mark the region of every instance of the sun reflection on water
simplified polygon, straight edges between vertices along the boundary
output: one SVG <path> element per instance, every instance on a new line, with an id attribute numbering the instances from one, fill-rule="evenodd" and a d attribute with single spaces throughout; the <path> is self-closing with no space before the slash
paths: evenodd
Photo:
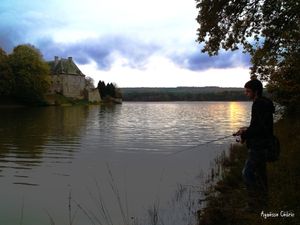
<path id="1" fill-rule="evenodd" d="M 230 128 L 234 130 L 234 129 L 238 129 L 239 127 L 246 126 L 245 121 L 249 120 L 249 114 L 250 116 L 249 108 L 244 106 L 246 105 L 245 104 L 241 102 L 230 102 L 228 109 L 228 117 L 230 121 Z M 246 116 L 246 120 L 245 118 Z"/>

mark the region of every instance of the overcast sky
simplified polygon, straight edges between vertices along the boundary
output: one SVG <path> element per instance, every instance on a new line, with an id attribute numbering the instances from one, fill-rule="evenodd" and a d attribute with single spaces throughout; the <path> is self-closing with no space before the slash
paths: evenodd
<path id="1" fill-rule="evenodd" d="M 242 87 L 249 78 L 250 57 L 240 51 L 230 52 L 222 52 L 216 57 L 210 57 L 206 54 L 201 53 L 199 44 L 195 42 L 198 24 L 195 19 L 197 15 L 196 4 L 194 0 L 48 0 L 0 0 L 0 46 L 9 54 L 17 44 L 29 43 L 39 48 L 46 60 L 51 60 L 56 56 L 65 58 L 71 56 L 84 74 L 93 78 L 96 84 L 99 80 L 116 83 L 120 87 L 165 87 L 188 86 L 207 86 Z"/>

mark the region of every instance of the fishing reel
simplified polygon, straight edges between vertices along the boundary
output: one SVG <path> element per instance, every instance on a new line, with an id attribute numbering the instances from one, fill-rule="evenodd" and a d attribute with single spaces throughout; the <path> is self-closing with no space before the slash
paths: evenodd
<path id="1" fill-rule="evenodd" d="M 237 143 L 240 143 L 241 142 L 241 138 L 240 133 L 239 135 L 238 132 L 231 134 L 237 139 L 235 139 Z"/>
<path id="2" fill-rule="evenodd" d="M 233 136 L 236 137 L 236 142 L 241 143 L 243 144 L 245 140 L 244 141 L 241 137 L 241 134 L 245 132 L 247 129 L 247 127 L 244 127 L 240 128 L 237 132 L 233 133 Z"/>

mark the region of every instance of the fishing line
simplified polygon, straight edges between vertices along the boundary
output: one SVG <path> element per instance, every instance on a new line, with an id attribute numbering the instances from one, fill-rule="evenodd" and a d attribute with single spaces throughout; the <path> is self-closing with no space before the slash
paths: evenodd
<path id="1" fill-rule="evenodd" d="M 174 155 L 179 153 L 193 150 L 198 147 L 201 146 L 209 144 L 215 142 L 226 139 L 233 136 L 231 135 L 233 134 L 226 136 L 216 139 L 212 140 L 202 143 L 199 144 L 194 146 L 188 147 L 188 148 L 173 152 L 168 154 L 167 156 L 169 156 Z"/>
<path id="2" fill-rule="evenodd" d="M 171 161 L 172 159 L 168 156 L 172 156 L 180 153 L 189 151 L 194 150 L 198 147 L 206 145 L 212 143 L 232 137 L 232 133 L 231 135 L 224 136 L 216 139 L 206 141 L 202 143 L 179 150 L 165 155 L 165 156 L 169 158 L 164 158 Z M 154 211 L 157 215 L 156 214 L 156 219 L 160 217 L 160 210 L 159 212 L 160 207 L 160 203 L 159 198 L 161 185 L 163 177 L 167 174 L 167 170 L 171 168 L 169 166 L 167 169 L 167 163 L 165 163 L 164 162 L 162 171 L 161 176 L 158 187 L 157 199 L 156 200 L 154 203 Z"/>

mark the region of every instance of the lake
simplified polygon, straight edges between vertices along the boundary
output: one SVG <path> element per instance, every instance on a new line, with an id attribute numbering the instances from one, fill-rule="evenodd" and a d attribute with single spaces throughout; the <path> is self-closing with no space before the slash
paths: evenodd
<path id="1" fill-rule="evenodd" d="M 239 128 L 249 123 L 251 102 L 141 102 L 125 102 L 121 105 L 107 106 L 87 106 L 24 108 L 0 108 L 0 183 L 1 187 L 0 224 L 11 225 L 21 224 L 26 225 L 56 224 L 60 225 L 119 224 L 152 224 L 156 214 L 163 224 L 191 224 L 193 219 L 191 212 L 198 207 L 197 200 L 202 196 L 199 192 L 201 183 L 214 164 L 214 159 L 224 151 L 228 150 L 233 138 L 222 138 L 231 134 Z"/>

